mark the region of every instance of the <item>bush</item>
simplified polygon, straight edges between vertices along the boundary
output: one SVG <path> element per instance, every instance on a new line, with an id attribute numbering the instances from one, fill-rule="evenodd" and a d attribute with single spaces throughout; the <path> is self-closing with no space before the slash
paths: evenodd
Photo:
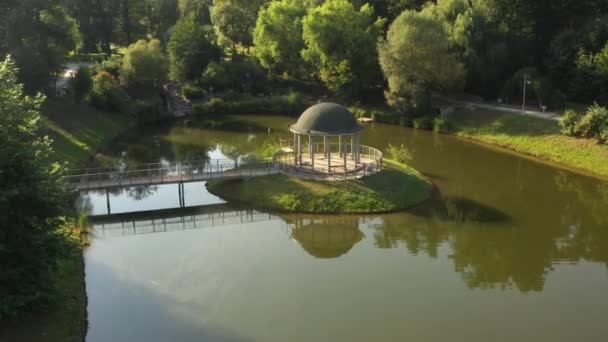
<path id="1" fill-rule="evenodd" d="M 388 149 L 387 147 L 387 152 L 391 159 L 392 159 L 398 162 L 398 163 L 405 164 L 412 160 L 413 158 L 413 152 L 412 152 L 404 145 L 403 144 L 399 145 L 395 145 L 389 144 Z"/>
<path id="2" fill-rule="evenodd" d="M 90 96 L 90 101 L 92 105 L 100 109 L 108 111 L 124 112 L 128 112 L 129 105 L 130 101 L 129 97 L 124 90 L 119 87 L 115 78 L 107 72 L 101 72 L 94 77 L 93 86 Z"/>
<path id="3" fill-rule="evenodd" d="M 579 136 L 587 138 L 599 138 L 601 132 L 603 131 L 604 127 L 608 126 L 608 108 L 599 106 L 597 103 L 590 107 L 575 127 L 575 131 Z"/>
<path id="4" fill-rule="evenodd" d="M 193 113 L 197 115 L 220 114 L 257 114 L 261 113 L 270 114 L 300 114 L 305 108 L 307 104 L 303 96 L 295 91 L 287 95 L 281 95 L 266 97 L 255 97 L 243 95 L 237 100 L 232 101 L 228 101 L 218 98 L 213 98 L 209 101 L 205 103 L 201 103 L 193 105 Z"/>
<path id="5" fill-rule="evenodd" d="M 120 71 L 120 78 L 123 84 L 127 86 L 137 85 L 135 84 L 151 86 L 157 84 L 166 80 L 168 72 L 168 62 L 163 54 L 160 41 L 156 39 L 149 40 L 151 41 L 140 40 L 130 45 L 126 50 Z"/>
<path id="6" fill-rule="evenodd" d="M 608 143 L 608 125 L 604 127 L 604 128 L 600 134 L 598 138 L 598 142 L 602 144 L 604 144 Z"/>
<path id="7" fill-rule="evenodd" d="M 424 129 L 429 130 L 433 128 L 433 119 L 427 116 L 422 116 L 424 117 L 420 117 L 413 120 L 413 127 L 417 129 Z"/>
<path id="8" fill-rule="evenodd" d="M 450 131 L 451 127 L 451 123 L 450 123 L 445 115 L 440 116 L 433 119 L 433 131 L 437 133 L 447 133 Z"/>
<path id="9" fill-rule="evenodd" d="M 120 70 L 122 66 L 122 56 L 118 55 L 114 55 L 109 58 L 96 65 L 94 68 L 94 73 L 100 73 L 104 71 L 110 74 L 115 77 L 118 77 Z"/>
<path id="10" fill-rule="evenodd" d="M 73 78 L 70 79 L 70 87 L 74 96 L 75 100 L 80 103 L 86 98 L 91 90 L 93 81 L 90 73 L 90 69 L 86 66 L 80 66 Z"/>
<path id="11" fill-rule="evenodd" d="M 200 99 L 205 97 L 205 93 L 203 89 L 199 87 L 192 85 L 187 84 L 182 86 L 181 92 L 184 97 L 191 100 L 196 99 Z"/>
<path id="12" fill-rule="evenodd" d="M 564 113 L 559 123 L 561 130 L 562 134 L 569 136 L 575 136 L 579 135 L 577 128 L 578 124 L 582 118 L 581 114 L 571 109 L 567 109 Z"/>
<path id="13" fill-rule="evenodd" d="M 255 60 L 249 59 L 234 61 L 211 62 L 202 74 L 201 83 L 206 87 L 213 87 L 214 91 L 224 91 L 228 90 L 239 91 L 254 93 L 265 93 L 266 76 L 263 70 Z"/>

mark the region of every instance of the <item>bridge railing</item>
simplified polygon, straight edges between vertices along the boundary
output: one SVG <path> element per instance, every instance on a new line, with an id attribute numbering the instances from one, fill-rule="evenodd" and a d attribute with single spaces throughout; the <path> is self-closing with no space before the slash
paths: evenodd
<path id="1" fill-rule="evenodd" d="M 96 168 L 73 170 L 65 176 L 65 182 L 76 187 L 87 188 L 103 187 L 110 185 L 115 186 L 144 185 L 158 183 L 186 181 L 190 181 L 199 179 L 229 176 L 244 176 L 251 175 L 256 172 L 263 172 L 270 173 L 274 168 L 274 163 L 262 161 L 248 162 L 240 164 L 236 161 L 227 159 L 209 160 L 190 161 L 175 163 L 163 163 L 143 164 L 124 169 L 116 168 Z"/>

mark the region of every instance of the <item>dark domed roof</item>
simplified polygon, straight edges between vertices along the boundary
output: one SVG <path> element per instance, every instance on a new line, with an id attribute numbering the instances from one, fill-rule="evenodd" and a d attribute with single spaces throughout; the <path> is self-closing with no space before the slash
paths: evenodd
<path id="1" fill-rule="evenodd" d="M 305 135 L 332 135 L 351 134 L 361 131 L 364 127 L 358 123 L 354 115 L 346 107 L 333 103 L 319 103 L 309 108 L 301 115 L 296 123 L 290 127 L 293 132 Z"/>

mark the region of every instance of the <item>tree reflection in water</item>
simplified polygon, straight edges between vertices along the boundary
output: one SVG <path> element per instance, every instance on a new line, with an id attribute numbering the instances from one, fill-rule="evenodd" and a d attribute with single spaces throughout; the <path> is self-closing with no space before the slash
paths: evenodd
<path id="1" fill-rule="evenodd" d="M 331 217 L 327 216 L 319 217 L 299 217 L 294 216 L 282 218 L 291 228 L 291 238 L 297 241 L 308 254 L 317 258 L 337 258 L 349 252 L 353 246 L 364 238 L 364 234 L 359 229 L 359 225 L 361 218 L 354 216 L 339 216 Z"/>
<path id="2" fill-rule="evenodd" d="M 553 265 L 562 261 L 575 262 L 583 261 L 598 262 L 608 265 L 608 216 L 604 213 L 608 205 L 608 185 L 597 187 L 593 190 L 584 188 L 589 182 L 579 182 L 577 178 L 564 173 L 555 178 L 560 191 L 571 192 L 573 196 L 560 196 L 554 199 L 562 209 L 561 214 L 554 217 L 532 215 L 526 220 L 513 221 L 507 214 L 497 209 L 466 199 L 458 198 L 436 199 L 427 206 L 414 210 L 412 215 L 396 214 L 383 216 L 382 224 L 374 228 L 374 244 L 380 248 L 395 248 L 403 244 L 412 255 L 425 254 L 432 258 L 438 258 L 442 246 L 446 246 L 455 269 L 470 288 L 515 288 L 523 292 L 543 290 L 547 275 L 554 269 Z"/>

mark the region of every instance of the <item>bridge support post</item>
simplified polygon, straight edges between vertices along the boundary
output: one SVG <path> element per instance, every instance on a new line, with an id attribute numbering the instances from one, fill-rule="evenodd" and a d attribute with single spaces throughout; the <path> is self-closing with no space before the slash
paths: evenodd
<path id="1" fill-rule="evenodd" d="M 106 188 L 106 198 L 107 210 L 107 214 L 110 215 L 111 213 L 110 199 L 109 194 L 109 189 Z"/>

